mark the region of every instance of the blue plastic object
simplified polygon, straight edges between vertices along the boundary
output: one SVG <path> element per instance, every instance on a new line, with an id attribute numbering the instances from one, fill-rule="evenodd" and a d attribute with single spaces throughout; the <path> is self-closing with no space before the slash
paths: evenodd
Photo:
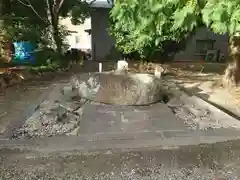
<path id="1" fill-rule="evenodd" d="M 36 63 L 35 52 L 34 54 L 35 49 L 34 45 L 27 41 L 21 41 L 19 42 L 13 42 L 14 47 L 15 51 L 14 55 L 13 56 L 13 63 L 20 64 L 34 64 Z"/>

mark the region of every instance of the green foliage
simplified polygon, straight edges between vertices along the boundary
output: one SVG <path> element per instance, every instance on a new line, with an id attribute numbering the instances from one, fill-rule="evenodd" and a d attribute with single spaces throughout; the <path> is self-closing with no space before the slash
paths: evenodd
<path id="1" fill-rule="evenodd" d="M 47 29 L 41 27 L 34 24 L 29 24 L 28 22 L 20 21 L 12 21 L 12 23 L 6 24 L 5 24 L 4 28 L 8 35 L 12 41 L 30 41 L 35 44 L 43 43 L 44 44 L 48 44 L 50 43 L 48 38 L 49 33 L 48 33 Z"/>
<path id="2" fill-rule="evenodd" d="M 29 41 L 34 44 L 42 47 L 51 44 L 51 41 L 50 34 L 47 28 L 48 26 L 38 17 L 32 11 L 32 9 L 21 4 L 17 1 L 15 0 L 13 1 L 3 0 L 4 10 L 4 24 L 2 28 L 3 33 L 4 32 L 3 36 L 7 37 L 8 41 Z"/>
<path id="3" fill-rule="evenodd" d="M 90 8 L 90 3 L 84 0 L 65 0 L 63 7 L 65 7 L 61 10 L 61 14 L 59 14 L 63 17 L 67 17 L 70 16 L 71 18 L 72 24 L 74 24 L 75 25 L 84 23 L 85 19 L 89 18 L 90 16 L 91 9 Z M 70 7 L 72 8 L 69 8 Z"/>
<path id="4" fill-rule="evenodd" d="M 60 25 L 59 22 L 60 18 L 71 17 L 72 23 L 77 24 L 83 23 L 86 18 L 90 16 L 90 7 L 88 2 L 84 0 L 45 0 L 41 1 L 37 0 L 2 0 L 4 9 L 3 13 L 4 17 L 4 27 L 3 27 L 5 35 L 9 40 L 14 41 L 29 41 L 37 45 L 38 51 L 37 56 L 37 60 L 38 64 L 43 64 L 49 59 L 54 60 L 58 60 L 61 56 L 56 54 L 56 52 L 51 52 L 54 48 L 56 51 L 57 41 L 58 39 L 58 44 L 62 50 L 61 52 L 65 52 L 68 47 L 64 38 L 70 34 L 65 27 Z M 51 51 L 45 49 L 50 47 Z M 48 15 L 50 11 L 51 16 Z"/>
<path id="5" fill-rule="evenodd" d="M 111 12 L 111 24 L 110 31 L 111 35 L 115 37 L 117 42 L 117 47 L 122 51 L 127 54 L 136 51 L 142 55 L 143 58 L 147 56 L 158 49 L 158 51 L 164 51 L 164 45 L 166 41 L 173 41 L 178 42 L 180 41 L 189 35 L 189 30 L 194 30 L 198 23 L 199 7 L 196 3 L 190 3 L 185 0 L 180 1 L 178 0 L 116 0 L 113 8 Z M 184 4 L 187 3 L 187 6 Z"/>
<path id="6" fill-rule="evenodd" d="M 116 38 L 118 48 L 125 53 L 128 53 L 136 51 L 144 55 L 148 54 L 149 50 L 151 51 L 159 47 L 163 51 L 165 47 L 164 45 L 166 41 L 174 41 L 178 42 L 190 35 L 189 32 L 193 32 L 198 27 L 204 25 L 208 27 L 214 32 L 220 34 L 228 33 L 231 37 L 238 32 L 240 32 L 240 0 L 234 0 L 231 1 L 227 0 L 150 0 L 116 0 L 113 8 L 111 12 L 111 23 L 112 25 L 110 29 L 111 34 Z"/>
<path id="7" fill-rule="evenodd" d="M 230 35 L 234 35 L 235 33 L 240 31 L 240 1 L 238 0 L 226 1 L 228 0 L 208 0 L 205 6 L 202 10 L 203 18 L 204 23 L 209 27 L 215 32 L 221 34 L 229 33 Z"/>
<path id="8" fill-rule="evenodd" d="M 36 64 L 37 66 L 41 66 L 43 65 L 50 64 L 47 62 L 57 62 L 57 61 L 59 58 L 59 54 L 52 49 L 50 48 L 46 48 L 46 47 L 44 48 L 39 51 L 38 51 L 35 53 L 36 57 Z"/>
<path id="9" fill-rule="evenodd" d="M 180 0 L 176 2 L 176 6 L 178 3 L 178 8 L 175 12 L 173 17 L 175 26 L 175 28 L 183 28 L 191 32 L 193 26 L 197 26 L 199 21 L 201 21 L 214 32 L 219 34 L 223 34 L 228 33 L 231 35 L 233 35 L 240 30 L 240 0 L 230 0 L 232 1 L 224 0 L 204 0 L 200 1 L 194 0 Z"/>
<path id="10" fill-rule="evenodd" d="M 84 22 L 84 20 L 90 16 L 90 3 L 85 0 L 41 0 L 43 1 L 35 0 L 11 0 L 13 1 L 6 0 L 2 0 L 5 1 L 5 14 L 7 14 L 16 17 L 21 17 L 26 19 L 33 24 L 39 24 L 47 26 L 49 25 L 48 6 L 47 7 L 48 1 L 52 9 L 57 9 L 55 12 L 58 18 L 61 17 L 65 18 L 66 17 L 71 17 L 74 24 L 79 24 Z M 58 5 L 63 1 L 62 5 Z"/>
<path id="11" fill-rule="evenodd" d="M 52 63 L 47 63 L 46 65 L 36 66 L 29 67 L 28 71 L 32 73 L 47 72 L 53 72 L 59 69 L 60 68 L 59 64 L 58 64 L 54 62 Z"/>
<path id="12" fill-rule="evenodd" d="M 37 64 L 40 65 L 46 64 L 46 60 L 50 59 L 53 61 L 58 61 L 59 57 L 58 53 L 53 51 L 53 49 L 47 47 L 53 47 L 54 43 L 51 35 L 51 31 L 46 27 L 42 27 L 38 25 L 32 25 L 30 24 L 26 21 L 17 21 L 15 20 L 8 24 L 5 23 L 4 30 L 5 36 L 7 37 L 8 41 L 29 41 L 34 44 L 36 45 L 36 53 Z M 65 27 L 61 26 L 60 25 L 59 31 L 60 29 L 60 36 L 63 40 L 68 34 L 68 31 L 66 31 Z M 63 48 L 66 49 L 68 48 L 68 44 L 63 43 Z"/>
<path id="13" fill-rule="evenodd" d="M 198 27 L 199 24 L 203 24 L 208 27 L 214 32 L 219 34 L 223 34 L 227 33 L 231 36 L 240 31 L 240 0 L 200 0 L 202 1 L 196 0 L 165 0 L 168 2 L 174 2 L 174 6 L 177 7 L 172 17 L 174 21 L 174 29 L 183 29 L 188 31 L 192 31 L 194 27 Z"/>

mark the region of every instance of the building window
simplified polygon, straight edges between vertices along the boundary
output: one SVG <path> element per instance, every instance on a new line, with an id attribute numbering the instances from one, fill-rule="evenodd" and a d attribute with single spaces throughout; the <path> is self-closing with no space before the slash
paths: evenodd
<path id="1" fill-rule="evenodd" d="M 196 40 L 196 54 L 199 54 L 206 55 L 208 49 L 209 50 L 213 50 L 214 48 L 214 46 L 215 40 L 209 39 L 203 39 L 199 40 Z"/>

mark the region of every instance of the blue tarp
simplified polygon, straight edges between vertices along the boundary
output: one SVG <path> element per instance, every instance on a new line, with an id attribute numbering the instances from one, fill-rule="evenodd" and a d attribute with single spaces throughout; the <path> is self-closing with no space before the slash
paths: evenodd
<path id="1" fill-rule="evenodd" d="M 35 64 L 36 62 L 35 55 L 34 50 L 35 52 L 35 48 L 33 44 L 29 42 L 25 41 L 21 41 L 19 42 L 15 42 L 13 43 L 15 51 L 14 55 L 13 56 L 13 63 L 20 64 Z"/>

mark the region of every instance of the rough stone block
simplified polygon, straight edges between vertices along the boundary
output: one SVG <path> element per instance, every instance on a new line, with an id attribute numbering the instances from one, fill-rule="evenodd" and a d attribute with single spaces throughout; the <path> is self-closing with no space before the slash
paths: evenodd
<path id="1" fill-rule="evenodd" d="M 72 91 L 77 93 L 77 95 L 83 98 L 98 102 L 109 104 L 132 105 L 145 105 L 160 101 L 162 98 L 163 93 L 162 89 L 161 80 L 153 75 L 147 74 L 141 74 L 125 73 L 121 74 L 111 73 L 89 73 L 87 74 L 80 74 L 76 75 L 71 78 Z"/>

